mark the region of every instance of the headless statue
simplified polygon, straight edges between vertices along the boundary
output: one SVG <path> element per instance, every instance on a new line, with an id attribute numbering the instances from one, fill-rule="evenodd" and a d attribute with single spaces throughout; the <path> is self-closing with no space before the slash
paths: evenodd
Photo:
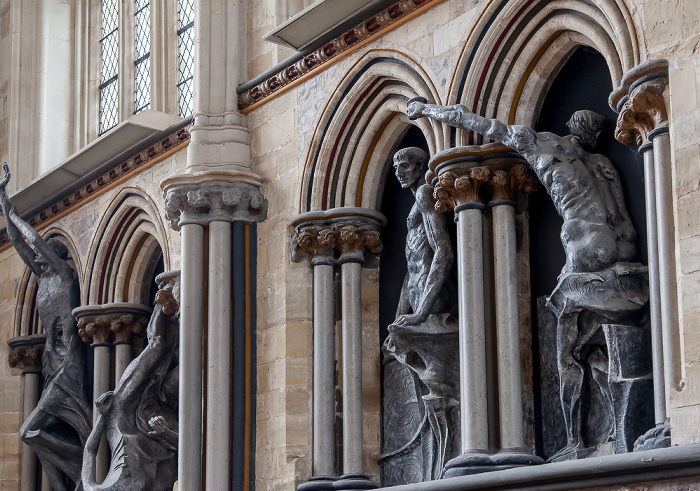
<path id="1" fill-rule="evenodd" d="M 79 291 L 77 279 L 68 262 L 68 249 L 57 239 L 44 240 L 33 228 L 20 218 L 14 205 L 10 201 L 5 189 L 12 175 L 6 162 L 3 166 L 5 174 L 0 181 L 0 203 L 5 218 L 8 235 L 18 254 L 27 266 L 37 277 L 37 308 L 41 322 L 46 333 L 46 346 L 42 361 L 45 385 L 37 406 L 24 422 L 20 430 L 20 437 L 37 455 L 54 491 L 68 491 L 63 473 L 75 483 L 80 483 L 83 446 L 90 432 L 92 423 L 91 408 L 85 385 L 85 351 L 72 310 L 79 306 Z"/>
<path id="2" fill-rule="evenodd" d="M 646 268 L 636 262 L 636 233 L 627 212 L 617 171 L 607 157 L 591 152 L 596 146 L 604 127 L 604 117 L 591 111 L 576 111 L 567 124 L 571 135 L 560 136 L 547 132 L 537 132 L 526 126 L 505 124 L 495 119 L 488 119 L 474 114 L 462 105 L 442 106 L 427 104 L 419 99 L 408 102 L 407 113 L 411 120 L 426 116 L 459 128 L 473 131 L 512 148 L 524 157 L 550 196 L 557 211 L 564 221 L 560 236 L 566 255 L 566 263 L 559 277 L 559 283 L 548 300 L 548 306 L 558 317 L 557 337 L 560 396 L 566 428 L 567 444 L 558 454 L 575 453 L 582 446 L 581 415 L 581 393 L 585 375 L 582 351 L 601 327 L 601 322 L 579 323 L 579 314 L 585 310 L 594 311 L 608 319 L 614 318 L 615 314 L 639 310 L 648 300 Z"/>

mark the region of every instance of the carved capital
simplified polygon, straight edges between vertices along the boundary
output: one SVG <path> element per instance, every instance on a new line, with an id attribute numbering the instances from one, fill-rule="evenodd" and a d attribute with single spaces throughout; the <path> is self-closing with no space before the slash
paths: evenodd
<path id="1" fill-rule="evenodd" d="M 41 370 L 43 353 L 44 353 L 46 341 L 46 334 L 42 333 L 29 336 L 23 336 L 10 339 L 7 343 L 10 348 L 8 359 L 9 364 L 11 368 L 20 368 L 24 370 L 28 370 L 37 371 Z"/>
<path id="2" fill-rule="evenodd" d="M 492 200 L 515 200 L 518 192 L 522 192 L 526 194 L 531 194 L 536 190 L 537 184 L 537 179 L 532 175 L 527 166 L 518 163 L 509 170 L 498 170 L 492 173 L 490 181 L 493 192 Z"/>
<path id="3" fill-rule="evenodd" d="M 93 318 L 94 319 L 82 318 L 78 320 L 78 332 L 82 340 L 87 343 L 104 343 L 108 342 L 112 320 L 109 316 L 101 315 Z"/>
<path id="4" fill-rule="evenodd" d="M 139 304 L 117 303 L 92 306 L 85 306 L 74 309 L 73 314 L 77 320 L 78 332 L 82 340 L 87 343 L 107 343 L 113 338 L 115 342 L 128 342 L 133 334 L 142 335 L 151 313 L 152 308 Z"/>
<path id="5" fill-rule="evenodd" d="M 463 204 L 470 203 L 483 203 L 482 196 L 482 190 L 484 185 L 490 181 L 492 170 L 487 167 L 472 167 L 466 175 L 459 176 L 451 172 L 446 172 L 440 175 L 433 194 L 436 201 L 435 209 L 440 212 L 454 211 L 455 208 Z"/>
<path id="6" fill-rule="evenodd" d="M 112 318 L 111 321 L 110 330 L 114 335 L 115 342 L 129 342 L 132 334 L 140 335 L 143 336 L 145 327 L 148 323 L 148 319 L 144 317 L 138 317 L 132 314 L 125 314 L 127 315 L 122 315 L 117 318 Z"/>
<path id="7" fill-rule="evenodd" d="M 172 315 L 176 313 L 179 309 L 179 303 L 173 295 L 172 291 L 168 290 L 159 290 L 156 295 L 155 302 L 163 307 L 163 312 L 167 315 Z"/>
<path id="8" fill-rule="evenodd" d="M 368 227 L 362 228 L 362 224 L 348 224 L 339 226 L 339 249 L 342 254 L 347 254 L 364 253 L 366 248 L 375 253 L 379 252 L 381 245 L 381 235 L 378 231 Z"/>
<path id="9" fill-rule="evenodd" d="M 663 94 L 668 84 L 668 62 L 664 60 L 652 60 L 641 64 L 629 71 L 623 78 L 621 85 L 612 92 L 609 99 L 610 106 L 619 113 L 615 130 L 615 138 L 622 143 L 626 144 L 635 141 L 639 147 L 648 139 L 649 133 L 655 129 L 668 125 L 668 116 L 666 104 Z"/>
<path id="10" fill-rule="evenodd" d="M 206 225 L 213 221 L 222 221 L 231 222 L 235 221 L 258 222 L 262 221 L 266 218 L 267 204 L 258 186 L 245 182 L 207 182 L 205 183 L 176 185 L 167 190 L 165 196 L 165 216 L 173 229 L 180 230 L 181 226 L 187 224 L 195 224 Z"/>
<path id="11" fill-rule="evenodd" d="M 292 251 L 292 257 L 295 262 L 301 262 L 305 256 L 312 260 L 319 256 L 332 257 L 338 240 L 339 234 L 338 230 L 330 225 L 309 225 L 298 227 L 294 232 L 291 243 Z"/>

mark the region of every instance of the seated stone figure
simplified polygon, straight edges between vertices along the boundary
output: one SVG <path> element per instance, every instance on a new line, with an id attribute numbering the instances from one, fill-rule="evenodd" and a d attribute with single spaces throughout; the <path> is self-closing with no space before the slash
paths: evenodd
<path id="1" fill-rule="evenodd" d="M 444 214 L 436 212 L 432 186 L 425 184 L 424 176 L 427 169 L 428 156 L 423 150 L 413 147 L 398 151 L 394 157 L 394 169 L 402 188 L 412 190 L 415 200 L 407 220 L 408 231 L 406 245 L 407 272 L 402 289 L 395 321 L 388 329 L 390 333 L 384 345 L 384 445 L 383 486 L 429 480 L 439 477 L 445 462 L 459 453 L 459 372 L 458 327 L 454 314 L 457 306 L 455 289 L 450 280 L 450 273 L 454 260 Z"/>
<path id="2" fill-rule="evenodd" d="M 169 290 L 160 290 L 156 297 L 156 305 L 147 329 L 148 344 L 144 350 L 127 368 L 114 391 L 107 392 L 97 400 L 96 404 L 99 414 L 94 427 L 86 443 L 83 456 L 82 481 L 84 491 L 160 491 L 171 490 L 177 478 L 178 418 L 178 347 L 179 327 L 178 304 Z M 103 482 L 98 484 L 95 480 L 96 457 L 103 433 L 110 447 L 111 460 L 109 471 Z"/>
<path id="3" fill-rule="evenodd" d="M 566 428 L 567 446 L 556 455 L 556 459 L 577 458 L 587 455 L 582 439 L 582 408 L 586 357 L 592 351 L 587 347 L 605 323 L 619 324 L 627 321 L 634 323 L 633 317 L 648 301 L 647 268 L 636 261 L 636 233 L 627 212 L 617 171 L 606 157 L 593 153 L 604 127 L 604 117 L 591 111 L 576 111 L 567 124 L 571 131 L 570 135 L 560 136 L 547 132 L 536 132 L 529 127 L 505 124 L 495 119 L 488 119 L 474 114 L 462 105 L 442 106 L 426 104 L 421 99 L 408 102 L 407 113 L 411 120 L 426 116 L 457 127 L 473 131 L 512 148 L 525 158 L 550 196 L 557 211 L 564 221 L 560 236 L 566 255 L 566 262 L 554 291 L 548 300 L 548 305 L 557 317 L 557 348 L 561 403 Z M 592 315 L 581 316 L 585 312 Z"/>

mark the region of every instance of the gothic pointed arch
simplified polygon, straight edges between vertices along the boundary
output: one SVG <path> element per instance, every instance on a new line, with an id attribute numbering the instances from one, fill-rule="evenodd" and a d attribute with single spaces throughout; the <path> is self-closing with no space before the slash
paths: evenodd
<path id="1" fill-rule="evenodd" d="M 623 0 L 577 0 L 567 1 L 529 0 L 525 1 L 507 0 L 493 0 L 477 22 L 463 49 L 451 84 L 448 101 L 465 105 L 470 110 L 485 117 L 499 119 L 510 124 L 534 125 L 551 82 L 575 50 L 583 45 L 592 48 L 605 57 L 614 87 L 619 84 L 624 74 L 638 63 L 642 57 L 642 50 L 631 14 Z M 457 129 L 449 138 L 453 145 L 464 145 L 481 141 L 480 137 Z"/>
<path id="2" fill-rule="evenodd" d="M 426 139 L 431 155 L 445 148 L 446 133 L 442 124 L 426 119 L 411 121 L 405 115 L 406 100 L 422 96 L 432 103 L 442 104 L 436 87 L 428 73 L 408 55 L 393 50 L 371 50 L 362 57 L 344 77 L 330 98 L 317 125 L 306 160 L 300 202 L 300 212 L 313 211 L 349 206 L 376 209 L 381 206 L 383 186 L 391 156 L 406 133 L 414 125 L 419 127 Z"/>
<path id="3" fill-rule="evenodd" d="M 88 256 L 88 264 L 86 270 L 87 290 L 83 296 L 83 304 L 96 305 L 119 302 L 150 304 L 152 281 L 157 272 L 170 267 L 169 251 L 166 245 L 166 231 L 154 201 L 140 189 L 129 187 L 121 190 L 107 208 L 96 228 Z"/>

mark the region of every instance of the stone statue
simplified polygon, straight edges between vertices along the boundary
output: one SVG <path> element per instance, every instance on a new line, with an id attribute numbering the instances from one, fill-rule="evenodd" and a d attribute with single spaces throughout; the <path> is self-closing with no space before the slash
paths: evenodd
<path id="1" fill-rule="evenodd" d="M 142 354 L 130 363 L 114 391 L 106 392 L 95 402 L 99 413 L 95 426 L 86 443 L 83 456 L 82 482 L 84 491 L 160 491 L 171 490 L 177 478 L 178 420 L 178 343 L 179 327 L 178 304 L 170 290 L 162 289 L 157 294 L 155 307 L 147 329 L 148 343 Z M 107 438 L 111 455 L 109 472 L 101 484 L 95 483 L 96 457 L 103 433 Z"/>
<path id="2" fill-rule="evenodd" d="M 79 286 L 75 273 L 68 263 L 68 249 L 57 239 L 43 240 L 39 233 L 20 218 L 14 205 L 10 201 L 5 189 L 11 176 L 7 162 L 3 166 L 5 174 L 0 181 L 0 203 L 5 218 L 8 235 L 17 252 L 27 266 L 37 277 L 37 310 L 46 334 L 46 345 L 42 361 L 45 385 L 37 406 L 24 422 L 20 430 L 20 438 L 38 455 L 43 468 L 55 491 L 67 491 L 69 487 L 65 480 L 63 473 L 78 486 L 80 482 L 83 447 L 91 429 L 91 403 L 86 391 L 85 348 L 78 334 L 77 324 L 71 310 L 79 306 Z"/>
<path id="3" fill-rule="evenodd" d="M 458 325 L 454 316 L 456 312 L 456 291 L 449 277 L 454 260 L 445 215 L 436 211 L 432 187 L 425 183 L 424 177 L 429 156 L 422 150 L 416 147 L 399 150 L 394 157 L 395 174 L 402 188 L 411 190 L 416 199 L 407 220 L 408 233 L 406 243 L 407 273 L 403 284 L 395 321 L 389 328 L 389 335 L 384 345 L 384 429 L 383 486 L 422 481 L 438 478 L 445 462 L 459 453 L 459 372 Z"/>
<path id="4" fill-rule="evenodd" d="M 547 304 L 557 317 L 557 348 L 561 403 L 566 428 L 567 446 L 558 453 L 557 458 L 579 458 L 587 455 L 583 448 L 581 424 L 586 359 L 593 351 L 590 346 L 593 337 L 600 334 L 603 324 L 616 324 L 639 321 L 629 317 L 639 312 L 648 300 L 647 268 L 636 262 L 636 233 L 627 212 L 617 171 L 606 157 L 592 153 L 604 128 L 604 117 L 591 111 L 576 111 L 567 124 L 572 134 L 564 137 L 518 125 L 507 125 L 495 119 L 487 119 L 471 112 L 463 105 L 443 106 L 425 104 L 423 99 L 408 102 L 407 113 L 411 119 L 427 116 L 453 126 L 473 131 L 512 148 L 525 158 L 550 196 L 557 211 L 564 221 L 560 236 L 566 255 L 566 263 L 559 277 L 558 283 Z M 611 412 L 625 412 L 626 408 L 612 407 L 612 398 L 608 397 Z M 610 438 L 617 432 L 612 427 Z"/>

